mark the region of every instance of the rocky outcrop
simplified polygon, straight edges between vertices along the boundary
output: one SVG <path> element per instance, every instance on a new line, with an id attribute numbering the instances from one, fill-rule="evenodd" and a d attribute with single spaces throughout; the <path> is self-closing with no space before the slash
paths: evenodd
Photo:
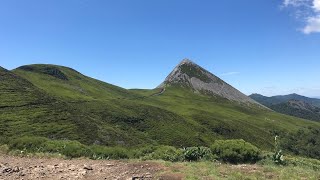
<path id="1" fill-rule="evenodd" d="M 194 92 L 199 93 L 217 96 L 220 96 L 229 100 L 244 103 L 248 103 L 261 105 L 230 85 L 211 73 L 188 59 L 184 59 L 181 63 L 178 64 L 161 85 L 158 86 L 158 88 L 162 88 L 173 85 L 177 85 L 189 88 L 193 90 Z"/>

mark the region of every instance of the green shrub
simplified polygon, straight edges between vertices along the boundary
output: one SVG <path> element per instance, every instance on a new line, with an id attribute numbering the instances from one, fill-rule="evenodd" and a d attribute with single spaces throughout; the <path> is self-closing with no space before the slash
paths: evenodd
<path id="1" fill-rule="evenodd" d="M 220 160 L 227 162 L 234 163 L 238 163 L 255 162 L 259 160 L 260 160 L 260 150 L 255 146 L 241 139 L 242 140 L 219 140 L 215 141 L 213 145 L 211 147 L 212 152 L 217 155 Z"/>
<path id="2" fill-rule="evenodd" d="M 214 157 L 210 148 L 204 147 L 189 147 L 184 150 L 184 159 L 188 161 L 192 161 L 205 160 L 210 160 L 214 159 Z"/>
<path id="3" fill-rule="evenodd" d="M 101 146 L 93 145 L 95 146 L 91 146 L 90 148 L 92 152 L 91 158 L 94 159 L 127 159 L 129 158 L 129 154 L 127 149 L 120 147 L 111 147 Z"/>
<path id="4" fill-rule="evenodd" d="M 12 141 L 9 145 L 10 150 L 14 150 L 15 149 L 27 152 L 34 153 L 45 152 L 52 153 L 56 153 L 64 155 L 67 157 L 72 158 L 84 156 L 89 156 L 92 154 L 91 150 L 84 145 L 77 141 L 68 141 L 54 140 L 50 140 L 46 138 L 40 137 L 22 137 L 16 139 Z"/>
<path id="5" fill-rule="evenodd" d="M 171 162 L 182 161 L 183 159 L 183 151 L 180 149 L 176 149 L 175 147 L 169 146 L 159 146 L 155 151 L 143 157 L 143 159 L 153 160 L 154 159 L 158 160 L 173 161 Z"/>
<path id="6" fill-rule="evenodd" d="M 35 152 L 39 152 L 43 151 L 43 146 L 44 148 L 45 144 L 48 140 L 47 138 L 41 137 L 22 137 L 15 139 L 10 142 L 9 141 L 9 146 L 10 150 L 14 149 L 23 150 L 21 151 Z"/>
<path id="7" fill-rule="evenodd" d="M 150 145 L 151 146 L 145 146 L 137 148 L 131 151 L 131 157 L 134 158 L 141 158 L 146 156 L 156 151 L 157 147 L 158 146 L 154 146 Z"/>
<path id="8" fill-rule="evenodd" d="M 84 145 L 77 141 L 62 141 L 64 142 L 58 141 L 54 141 L 51 143 L 55 143 L 59 145 L 59 148 L 62 146 L 58 144 L 62 144 L 63 146 L 63 148 L 61 149 L 59 149 L 60 153 L 66 156 L 71 158 L 82 157 L 87 157 L 91 155 L 92 153 L 90 149 Z M 48 145 L 47 143 L 46 146 Z"/>

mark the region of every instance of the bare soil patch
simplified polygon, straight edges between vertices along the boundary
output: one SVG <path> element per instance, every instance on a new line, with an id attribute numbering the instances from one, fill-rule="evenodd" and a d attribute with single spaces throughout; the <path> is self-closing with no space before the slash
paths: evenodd
<path id="1" fill-rule="evenodd" d="M 49 179 L 58 180 L 64 179 L 68 180 L 79 179 L 99 179 L 114 180 L 118 179 L 121 180 L 134 179 L 138 180 L 159 179 L 155 176 L 166 168 L 162 165 L 154 162 L 137 162 L 106 160 L 100 160 L 78 159 L 70 160 L 42 158 L 29 158 L 0 155 L 0 179 L 13 180 L 19 179 L 23 180 L 34 179 Z M 169 177 L 162 177 L 161 179 L 176 179 L 176 177 L 167 176 Z"/>

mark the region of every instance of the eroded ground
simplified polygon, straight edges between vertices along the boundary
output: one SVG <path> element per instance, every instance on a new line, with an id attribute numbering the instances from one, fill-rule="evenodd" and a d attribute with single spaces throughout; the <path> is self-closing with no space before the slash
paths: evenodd
<path id="1" fill-rule="evenodd" d="M 110 180 L 121 179 L 154 179 L 157 173 L 162 171 L 166 168 L 159 163 L 149 162 L 138 162 L 116 161 L 105 161 L 83 159 L 71 160 L 53 159 L 43 158 L 45 159 L 33 158 L 25 158 L 9 156 L 3 155 L 5 156 L 0 156 L 0 179 L 71 179 L 106 179 Z"/>

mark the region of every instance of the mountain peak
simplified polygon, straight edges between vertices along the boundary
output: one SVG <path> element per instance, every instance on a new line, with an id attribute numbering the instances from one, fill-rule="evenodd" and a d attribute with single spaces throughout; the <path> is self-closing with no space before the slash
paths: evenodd
<path id="1" fill-rule="evenodd" d="M 0 75 L 6 74 L 8 71 L 8 70 L 0 66 Z"/>
<path id="2" fill-rule="evenodd" d="M 245 103 L 250 103 L 259 104 L 219 78 L 195 63 L 188 59 L 185 59 L 181 61 L 167 77 L 164 82 L 157 87 L 161 88 L 169 86 L 179 86 L 189 88 L 195 92 L 208 95 L 219 96 L 234 101 Z"/>
<path id="3" fill-rule="evenodd" d="M 6 69 L 0 66 L 0 71 L 8 71 Z"/>
<path id="4" fill-rule="evenodd" d="M 183 59 L 179 64 L 179 65 L 188 64 L 196 64 L 189 59 L 187 58 Z"/>

